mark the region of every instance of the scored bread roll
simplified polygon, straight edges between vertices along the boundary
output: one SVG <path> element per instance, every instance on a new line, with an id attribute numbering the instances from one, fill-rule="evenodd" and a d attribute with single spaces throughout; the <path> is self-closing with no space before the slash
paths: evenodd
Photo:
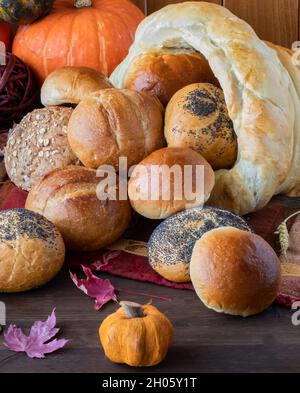
<path id="1" fill-rule="evenodd" d="M 150 238 L 148 244 L 148 255 L 149 263 L 154 270 L 166 279 L 176 282 L 190 282 L 190 277 L 189 268 L 193 249 L 195 242 L 203 236 L 207 232 L 215 228 L 229 226 L 249 231 L 251 230 L 246 221 L 242 218 L 228 211 L 212 207 L 195 207 L 183 211 L 173 215 L 165 220 L 155 229 Z"/>
<path id="2" fill-rule="evenodd" d="M 73 108 L 57 107 L 50 107 L 35 110 L 24 117 L 21 122 L 10 131 L 4 153 L 5 164 L 8 175 L 12 182 L 18 187 L 28 191 L 47 173 L 53 169 L 62 168 L 72 164 L 77 164 L 78 160 L 70 148 L 67 138 L 67 127 Z"/>
<path id="3" fill-rule="evenodd" d="M 130 66 L 124 83 L 124 87 L 132 90 L 147 92 L 158 97 L 163 105 L 166 106 L 174 94 L 183 87 L 196 82 L 206 82 L 220 85 L 214 76 L 205 57 L 199 53 L 193 52 L 189 53 L 188 51 L 175 53 L 172 51 L 156 51 L 140 55 L 136 57 Z"/>
<path id="4" fill-rule="evenodd" d="M 61 233 L 68 249 L 77 250 L 96 250 L 106 246 L 114 242 L 123 234 L 130 222 L 131 216 L 131 208 L 128 200 L 119 200 L 118 191 L 115 200 L 111 199 L 99 200 L 98 187 L 102 178 L 96 177 L 96 171 L 82 167 L 71 166 L 64 169 L 53 171 L 46 175 L 29 193 L 26 202 L 26 208 L 41 214 L 54 223 Z"/>
<path id="5" fill-rule="evenodd" d="M 173 96 L 166 109 L 165 128 L 165 135 L 168 146 L 183 147 L 189 147 L 201 154 L 210 163 L 214 170 L 231 168 L 234 164 L 237 157 L 237 138 L 233 128 L 233 124 L 229 116 L 222 90 L 214 85 L 206 83 L 196 83 L 185 87 L 179 91 Z"/>
<path id="6" fill-rule="evenodd" d="M 139 214 L 151 219 L 164 219 L 188 207 L 201 206 L 206 202 L 214 185 L 214 173 L 211 167 L 201 155 L 189 148 L 163 148 L 152 153 L 135 167 L 129 180 L 128 189 L 129 198 L 132 206 Z M 184 171 L 190 167 L 190 171 Z"/>
<path id="7" fill-rule="evenodd" d="M 250 316 L 261 312 L 270 306 L 277 296 L 280 284 L 281 272 L 280 262 L 275 252 L 269 244 L 258 235 L 234 228 L 222 227 L 208 232 L 197 241 L 194 247 L 190 265 L 190 274 L 196 293 L 204 304 L 215 311 L 233 315 Z"/>
<path id="8" fill-rule="evenodd" d="M 63 266 L 65 254 L 65 246 L 61 235 L 54 225 L 41 215 L 25 209 L 9 209 L 0 212 L 0 292 L 17 292 L 26 291 L 45 284 L 51 280 L 60 270 Z"/>
<path id="9" fill-rule="evenodd" d="M 68 104 L 77 104 L 94 92 L 99 90 L 113 87 L 108 78 L 101 73 L 93 69 L 86 67 L 77 67 L 67 66 L 58 69 L 49 74 L 42 86 L 41 91 L 41 101 L 44 106 L 50 106 Z"/>
<path id="10" fill-rule="evenodd" d="M 148 94 L 127 90 L 107 89 L 95 93 L 85 100 L 81 101 L 71 116 L 68 128 L 68 138 L 71 148 L 82 163 L 87 167 L 96 169 L 101 165 L 107 164 L 118 168 L 120 157 L 127 157 L 129 166 L 135 165 L 152 152 L 164 146 L 163 125 L 163 108 L 158 99 Z"/>

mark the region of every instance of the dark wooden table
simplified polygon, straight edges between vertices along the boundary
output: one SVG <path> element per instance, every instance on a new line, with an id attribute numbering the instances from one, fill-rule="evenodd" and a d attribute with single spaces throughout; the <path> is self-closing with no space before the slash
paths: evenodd
<path id="1" fill-rule="evenodd" d="M 268 372 L 300 372 L 300 327 L 293 326 L 291 319 L 292 311 L 276 305 L 260 315 L 244 319 L 218 314 L 204 307 L 193 291 L 172 289 L 115 277 L 102 274 L 102 277 L 109 277 L 114 285 L 118 287 L 168 297 L 170 301 L 155 300 L 154 304 L 170 318 L 175 328 L 175 339 L 167 357 L 163 363 L 151 369 L 138 369 L 112 363 L 105 358 L 98 337 L 98 328 L 102 320 L 118 306 L 113 301 L 98 312 L 93 309 L 93 301 L 74 286 L 70 279 L 67 271 L 63 271 L 55 280 L 45 287 L 26 293 L 0 296 L 0 300 L 6 302 L 8 323 L 12 322 L 25 329 L 29 328 L 34 320 L 44 320 L 55 306 L 57 310 L 58 324 L 61 329 L 61 336 L 72 340 L 65 348 L 53 354 L 48 355 L 46 359 L 29 359 L 22 353 L 15 353 L 8 350 L 3 346 L 3 336 L 0 336 L 0 372 L 90 372 L 94 373 L 117 372 L 131 373 L 142 372 Z M 130 296 L 120 293 L 119 298 L 123 300 L 131 300 L 141 302 L 148 302 L 149 298 Z"/>

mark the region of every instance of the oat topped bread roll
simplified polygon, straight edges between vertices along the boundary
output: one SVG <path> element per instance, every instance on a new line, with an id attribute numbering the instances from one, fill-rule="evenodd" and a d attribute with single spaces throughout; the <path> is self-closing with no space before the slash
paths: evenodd
<path id="1" fill-rule="evenodd" d="M 210 164 L 214 170 L 231 168 L 235 163 L 237 156 L 237 139 L 234 131 L 232 122 L 228 114 L 227 108 L 222 90 L 214 85 L 206 83 L 196 83 L 185 87 L 177 92 L 172 98 L 166 109 L 165 136 L 169 147 L 190 147 L 202 155 Z"/>
<path id="2" fill-rule="evenodd" d="M 165 50 L 161 51 L 154 51 L 150 53 L 142 54 L 134 59 L 127 74 L 124 87 L 132 90 L 147 92 L 158 97 L 163 105 L 166 106 L 172 97 L 177 91 L 186 86 L 193 83 L 207 82 L 218 85 L 218 81 L 214 76 L 205 57 L 198 53 L 187 50 L 182 50 L 177 52 Z"/>
<path id="3" fill-rule="evenodd" d="M 68 165 L 78 163 L 78 160 L 72 151 L 67 140 L 67 127 L 73 108 L 55 107 L 48 107 L 50 108 L 38 109 L 26 115 L 21 122 L 10 131 L 5 151 L 5 164 L 8 175 L 13 183 L 18 187 L 28 191 L 47 173 L 53 169 L 66 167 Z"/>
<path id="4" fill-rule="evenodd" d="M 291 191 L 300 183 L 300 113 L 299 109 L 300 95 L 300 71 L 292 62 L 292 56 L 280 55 L 278 48 L 272 48 L 258 38 L 253 29 L 245 22 L 232 14 L 228 9 L 212 3 L 200 2 L 185 2 L 167 6 L 143 20 L 137 30 L 134 42 L 126 59 L 119 65 L 110 78 L 115 87 L 123 88 L 132 63 L 137 56 L 166 48 L 174 48 L 174 52 L 184 47 L 199 52 L 205 56 L 224 93 L 229 115 L 233 123 L 238 142 L 238 150 L 237 159 L 233 168 L 229 170 L 216 171 L 216 183 L 210 199 L 212 204 L 243 214 L 257 210 L 267 204 L 274 195 Z"/>
<path id="5" fill-rule="evenodd" d="M 108 78 L 101 73 L 93 69 L 86 67 L 75 67 L 67 66 L 58 69 L 49 74 L 42 86 L 41 91 L 41 101 L 44 106 L 60 105 L 67 104 L 77 104 L 94 92 L 99 90 L 113 87 Z"/>

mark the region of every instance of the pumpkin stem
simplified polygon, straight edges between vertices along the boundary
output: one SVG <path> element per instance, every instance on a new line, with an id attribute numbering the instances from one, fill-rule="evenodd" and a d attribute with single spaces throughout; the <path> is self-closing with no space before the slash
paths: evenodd
<path id="1" fill-rule="evenodd" d="M 129 319 L 134 318 L 141 318 L 145 316 L 141 305 L 137 303 L 126 301 L 121 301 L 120 304 Z"/>
<path id="2" fill-rule="evenodd" d="M 75 0 L 74 5 L 77 8 L 91 7 L 93 3 L 92 0 Z"/>

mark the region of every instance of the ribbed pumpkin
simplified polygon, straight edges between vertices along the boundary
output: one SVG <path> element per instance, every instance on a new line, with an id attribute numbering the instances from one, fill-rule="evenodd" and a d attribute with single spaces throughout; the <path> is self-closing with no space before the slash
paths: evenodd
<path id="1" fill-rule="evenodd" d="M 25 24 L 30 23 L 49 12 L 53 4 L 53 0 L 0 0 L 0 18 L 8 22 L 12 23 L 21 24 Z"/>
<path id="2" fill-rule="evenodd" d="M 126 56 L 133 40 L 136 28 L 143 18 L 143 13 L 130 0 L 55 0 L 51 14 L 29 26 L 19 27 L 13 43 L 13 53 L 21 59 L 35 71 L 41 83 L 47 75 L 56 69 L 65 66 L 86 66 L 97 70 L 109 76 L 114 69 Z"/>
<path id="3" fill-rule="evenodd" d="M 108 316 L 102 323 L 99 330 L 100 341 L 104 349 L 105 354 L 112 362 L 125 364 L 137 367 L 144 367 L 158 365 L 165 357 L 173 337 L 173 326 L 166 316 L 160 312 L 157 308 L 151 305 L 142 305 L 130 302 L 120 302 L 121 308 L 114 313 Z"/>

